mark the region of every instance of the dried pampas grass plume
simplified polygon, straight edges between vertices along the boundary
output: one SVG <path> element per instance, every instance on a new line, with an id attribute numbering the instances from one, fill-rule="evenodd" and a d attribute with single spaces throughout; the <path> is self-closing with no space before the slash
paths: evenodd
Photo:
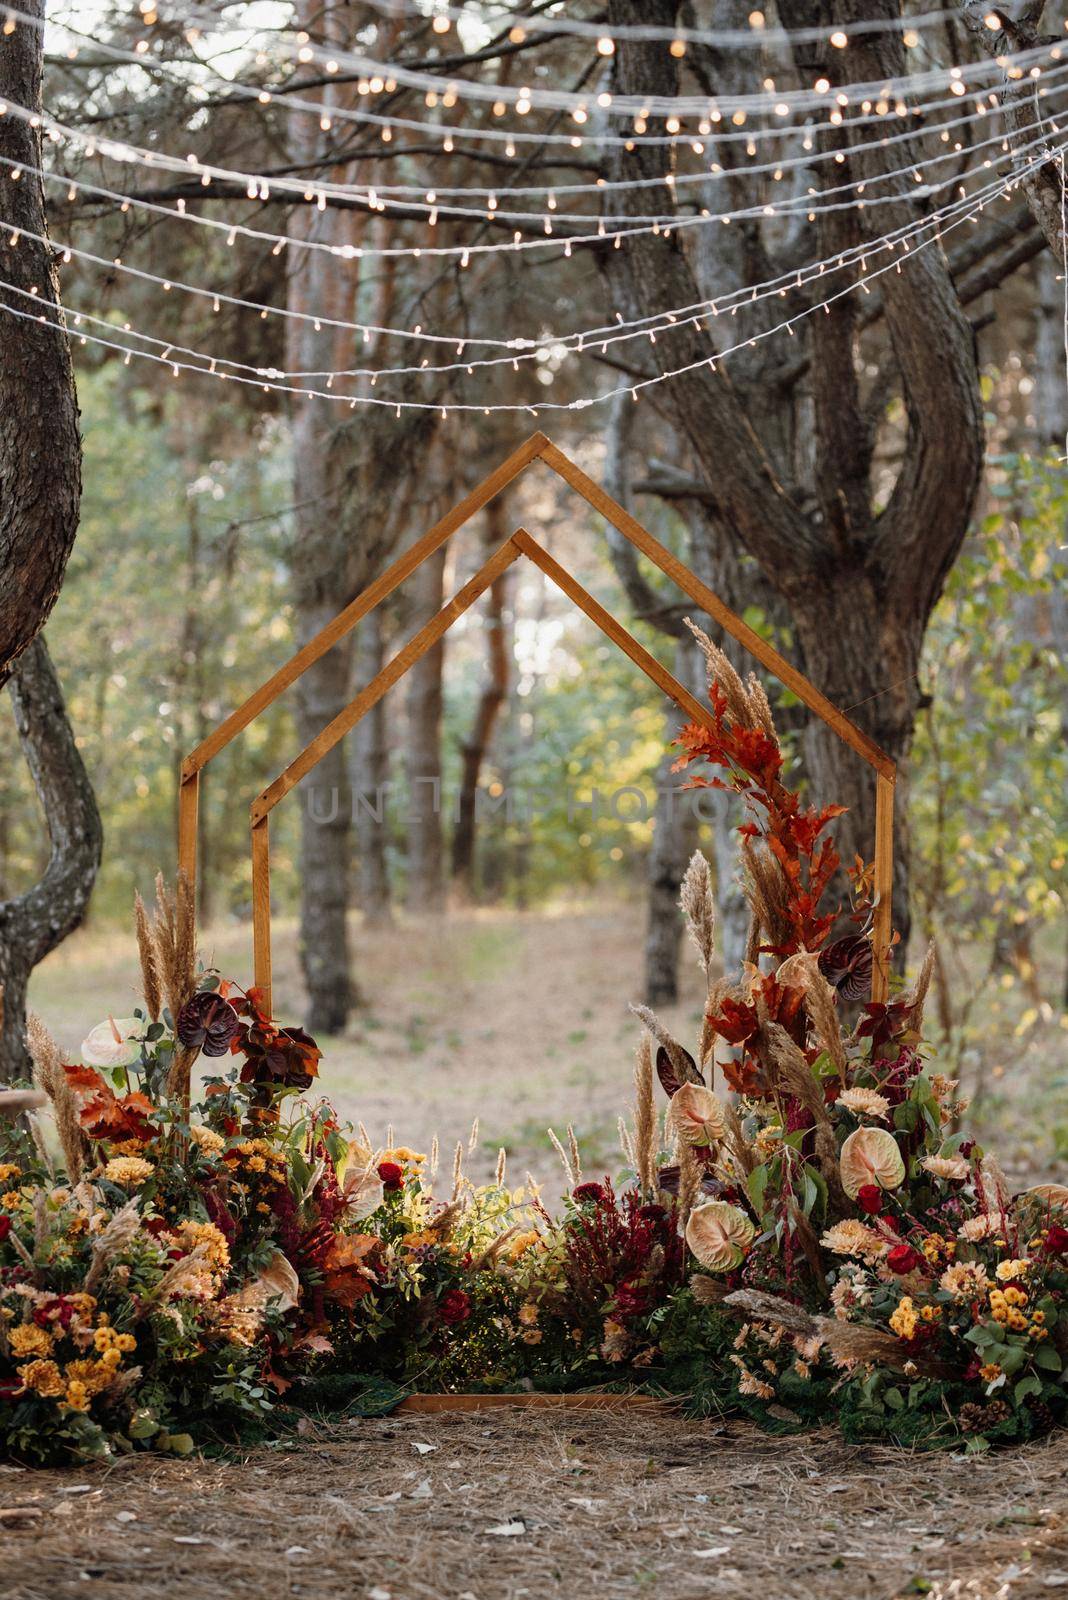
<path id="1" fill-rule="evenodd" d="M 692 1147 L 680 1140 L 677 1146 L 678 1159 L 680 1171 L 679 1176 L 678 1206 L 679 1226 L 684 1235 L 692 1212 L 701 1193 L 703 1169 Z"/>
<path id="2" fill-rule="evenodd" d="M 641 1190 L 648 1196 L 655 1195 L 656 1188 L 658 1132 L 653 1082 L 654 1072 L 651 1041 L 648 1034 L 643 1034 L 637 1052 L 634 1077 L 636 1095 L 634 1113 L 634 1135 L 633 1144 L 636 1169 Z"/>
<path id="3" fill-rule="evenodd" d="M 769 944 L 780 946 L 787 944 L 793 931 L 789 914 L 790 892 L 782 867 L 765 846 L 746 835 L 741 842 L 743 892 L 753 920 L 753 927 L 761 929 Z"/>
<path id="4" fill-rule="evenodd" d="M 59 1046 L 37 1014 L 29 1013 L 26 1025 L 26 1042 L 33 1064 L 34 1081 L 50 1102 L 63 1155 L 65 1169 L 70 1183 L 75 1186 L 83 1176 L 87 1151 L 87 1142 L 81 1128 L 76 1100 L 68 1084 Z"/>
<path id="5" fill-rule="evenodd" d="M 913 989 L 905 998 L 905 1002 L 909 1009 L 909 1024 L 911 1029 L 918 1033 L 922 1028 L 925 1004 L 937 962 L 937 950 L 933 939 L 927 949 Z"/>
<path id="6" fill-rule="evenodd" d="M 714 950 L 715 920 L 715 903 L 708 860 L 697 850 L 691 858 L 681 884 L 679 904 L 685 917 L 689 936 L 697 951 L 700 965 L 708 979 Z"/>
<path id="7" fill-rule="evenodd" d="M 709 683 L 716 682 L 724 696 L 730 717 L 735 724 L 744 728 L 763 732 L 772 740 L 777 749 L 781 748 L 769 701 L 760 680 L 751 672 L 745 684 L 727 656 L 689 617 L 685 622 L 704 656 Z"/>
<path id="8" fill-rule="evenodd" d="M 692 1078 L 692 1063 L 688 1053 L 667 1029 L 657 1015 L 649 1007 L 639 1004 L 631 1004 L 630 1009 L 642 1022 L 654 1040 L 663 1047 L 679 1080 L 685 1082 Z"/>
<path id="9" fill-rule="evenodd" d="M 163 1003 L 159 953 L 143 900 L 139 891 L 134 896 L 134 920 L 142 977 L 142 992 L 148 1016 L 152 1022 L 158 1021 L 162 1013 Z"/>
<path id="10" fill-rule="evenodd" d="M 569 1186 L 573 1188 L 578 1183 L 579 1179 L 572 1165 L 571 1159 L 552 1128 L 547 1129 L 547 1135 L 563 1167 Z"/>

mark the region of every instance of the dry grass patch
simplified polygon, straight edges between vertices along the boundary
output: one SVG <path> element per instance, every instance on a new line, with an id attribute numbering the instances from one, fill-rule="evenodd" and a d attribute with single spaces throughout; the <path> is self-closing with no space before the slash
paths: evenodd
<path id="1" fill-rule="evenodd" d="M 203 1600 L 303 1596 L 311 1600 L 503 1600 L 582 1595 L 598 1600 L 647 1595 L 683 1600 L 714 1594 L 732 1600 L 883 1600 L 926 1592 L 942 1600 L 1016 1600 L 1068 1588 L 1068 1443 L 1062 1438 L 1002 1454 L 967 1459 L 849 1446 L 829 1430 L 787 1441 L 768 1438 L 746 1424 L 689 1423 L 675 1416 L 512 1412 L 368 1420 L 309 1427 L 304 1438 L 251 1452 L 236 1463 L 135 1458 L 112 1468 L 66 1473 L 0 1471 L 6 1600 L 59 1600 L 89 1594 L 100 1600 Z"/>

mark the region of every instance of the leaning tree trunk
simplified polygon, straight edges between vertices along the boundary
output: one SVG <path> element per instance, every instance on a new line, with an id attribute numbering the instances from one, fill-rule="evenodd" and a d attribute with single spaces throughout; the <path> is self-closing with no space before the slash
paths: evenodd
<path id="1" fill-rule="evenodd" d="M 925 624 L 969 526 L 985 445 L 975 342 L 943 253 L 931 247 L 882 278 L 880 310 L 886 338 L 878 366 L 895 370 L 903 393 L 907 432 L 898 480 L 877 508 L 872 483 L 873 412 L 864 394 L 855 309 L 850 298 L 823 299 L 823 314 L 808 318 L 799 334 L 812 391 L 815 483 L 798 483 L 782 459 L 782 438 L 762 410 L 770 386 L 797 382 L 786 366 L 742 384 L 732 363 L 712 363 L 719 328 L 678 323 L 646 353 L 647 362 L 670 380 L 649 392 L 689 444 L 715 519 L 757 562 L 792 613 L 803 670 L 899 761 L 907 755 L 918 695 L 915 677 Z M 678 229 L 636 234 L 602 257 L 616 306 L 629 318 L 648 317 L 703 298 Z M 818 20 L 844 28 L 861 14 L 885 28 L 852 36 L 843 52 L 819 42 L 803 46 L 802 74 L 869 82 L 903 74 L 904 56 L 897 0 L 826 0 Z M 840 740 L 815 725 L 808 739 L 813 799 L 853 806 L 839 837 L 847 863 L 855 842 L 868 859 L 873 835 L 872 782 Z M 614 90 L 640 99 L 678 94 L 679 63 L 663 46 L 622 40 L 613 58 Z M 902 150 L 849 148 L 846 164 L 825 181 L 876 180 L 902 202 L 913 199 L 908 175 L 898 169 Z M 619 193 L 618 206 L 637 215 L 643 203 L 635 179 L 663 180 L 662 155 L 653 144 L 613 149 L 610 175 L 632 183 Z M 609 30 L 639 23 L 678 26 L 679 0 L 608 0 Z M 894 916 L 900 932 L 907 932 L 907 839 L 900 823 Z M 779 0 L 780 19 L 794 31 L 814 18 L 809 0 Z M 716 76 L 717 63 L 694 50 L 695 69 Z M 904 118 L 887 119 L 887 134 L 907 134 Z M 732 340 L 750 335 L 745 310 Z M 770 232 L 761 247 L 773 251 Z"/>
<path id="2" fill-rule="evenodd" d="M 0 117 L 0 153 L 6 173 L 22 168 L 19 182 L 4 182 L 4 225 L 0 238 L 0 275 L 10 287 L 6 298 L 31 313 L 25 319 L 6 315 L 0 346 L 0 684 L 10 676 L 13 662 L 40 631 L 56 599 L 77 528 L 80 491 L 80 449 L 76 395 L 52 252 L 47 244 L 43 188 L 37 173 L 42 167 L 41 132 L 19 117 Z M 22 9 L 33 21 L 18 24 L 0 38 L 0 101 L 40 108 L 45 0 L 27 0 Z"/>
<path id="3" fill-rule="evenodd" d="M 62 693 L 44 639 L 39 637 L 20 656 L 8 685 L 19 736 L 46 822 L 51 848 L 49 863 L 39 882 L 18 897 L 0 903 L 0 985 L 2 989 L 2 1018 L 0 1022 L 0 1081 L 9 1082 L 30 1072 L 30 1063 L 24 1040 L 27 983 L 33 968 L 79 924 L 85 912 L 101 857 L 103 831 L 93 792 L 66 714 Z"/>

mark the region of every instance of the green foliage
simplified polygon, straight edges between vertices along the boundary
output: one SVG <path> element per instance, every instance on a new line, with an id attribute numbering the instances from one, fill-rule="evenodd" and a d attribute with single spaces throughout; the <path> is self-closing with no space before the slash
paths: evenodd
<path id="1" fill-rule="evenodd" d="M 919 722 L 913 754 L 910 814 L 914 830 L 913 883 L 927 921 L 967 927 L 991 940 L 1002 922 L 1052 920 L 1063 914 L 1068 850 L 1068 742 L 1065 738 L 1064 711 L 1068 671 L 1061 650 L 1065 620 L 1061 547 L 1068 514 L 1068 475 L 1060 465 L 1006 455 L 992 491 L 1001 508 L 984 518 L 955 566 L 931 622 L 924 655 L 923 681 L 932 703 Z"/>

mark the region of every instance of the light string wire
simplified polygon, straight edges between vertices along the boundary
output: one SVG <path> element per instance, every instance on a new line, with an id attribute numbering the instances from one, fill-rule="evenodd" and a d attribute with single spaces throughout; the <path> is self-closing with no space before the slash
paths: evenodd
<path id="1" fill-rule="evenodd" d="M 458 134 L 474 138 L 532 142 L 542 144 L 563 143 L 572 148 L 580 147 L 584 140 L 578 134 L 508 132 L 492 128 L 469 129 L 465 127 L 385 116 L 359 108 L 328 104 L 320 100 L 304 101 L 279 89 L 278 99 L 287 109 L 311 113 L 332 125 L 333 120 L 372 124 L 391 134 L 395 127 L 431 134 L 448 141 Z M 997 58 L 996 62 L 984 61 L 966 64 L 970 67 L 985 72 L 993 68 L 1008 68 L 1010 76 L 1023 77 L 1023 68 L 1047 56 L 1059 60 L 1061 45 L 1055 42 Z M 672 144 L 693 140 L 693 133 L 676 130 L 663 135 L 634 134 L 616 136 L 599 129 L 596 134 L 597 145 L 617 145 L 628 149 L 635 144 Z M 275 95 L 265 88 L 254 88 L 221 75 L 210 64 L 197 60 L 195 66 L 211 74 L 232 96 L 254 100 L 264 105 L 275 103 Z M 145 70 L 164 71 L 165 64 L 151 59 L 146 52 L 130 52 L 94 39 L 93 48 L 112 59 L 141 67 Z M 952 92 L 959 96 L 969 92 L 963 79 L 963 68 L 956 67 L 925 74 L 943 88 L 948 82 Z M 827 81 L 826 93 L 811 92 L 811 104 L 821 108 L 827 105 L 832 87 L 837 105 L 850 104 L 845 88 L 857 89 L 857 85 L 833 86 Z M 712 123 L 722 118 L 718 102 L 705 97 L 701 102 L 712 120 L 702 122 L 700 131 L 706 136 L 712 133 Z M 789 115 L 792 106 L 785 94 L 762 96 L 778 115 Z M 8 7 L 7 17 L 34 27 L 43 27 L 42 20 Z M 381 86 L 373 89 L 368 81 L 368 92 L 379 93 L 392 79 L 376 79 L 374 83 Z M 890 92 L 878 102 L 886 108 L 878 114 L 885 115 L 890 111 Z M 793 130 L 772 127 L 761 132 L 776 135 Z M 200 85 L 190 84 L 191 95 L 199 88 L 204 99 L 209 93 Z M 603 94 L 599 99 L 600 108 L 606 108 Z M 877 87 L 882 90 L 888 81 L 882 80 Z M 435 84 L 440 88 L 442 80 L 438 79 Z M 76 59 L 77 48 L 70 55 Z M 606 102 L 615 104 L 609 95 Z M 737 137 L 748 136 L 736 132 Z"/>
<path id="2" fill-rule="evenodd" d="M 825 78 L 816 82 L 827 87 L 779 92 L 775 88 L 735 95 L 592 96 L 588 93 L 488 83 L 448 74 L 445 61 L 438 72 L 417 71 L 398 61 L 384 62 L 365 53 L 330 44 L 318 44 L 306 30 L 299 29 L 296 62 L 302 66 L 321 61 L 331 72 L 345 68 L 364 77 L 433 93 L 444 90 L 458 98 L 552 110 L 589 112 L 592 100 L 618 114 L 631 113 L 643 120 L 652 115 L 705 115 L 711 107 L 726 111 L 772 107 L 781 102 L 807 106 L 823 103 L 830 90 L 852 91 L 854 98 L 875 92 L 896 96 L 962 77 L 965 71 L 998 72 L 1028 65 L 1045 53 L 1049 45 L 1035 45 L 951 67 L 927 68 L 915 73 L 832 86 Z M 849 27 L 828 28 L 827 41 L 843 51 L 849 44 Z M 266 30 L 251 28 L 246 31 L 251 37 Z M 785 31 L 784 40 L 794 37 Z"/>
<path id="3" fill-rule="evenodd" d="M 858 279 L 827 298 L 797 312 L 794 317 L 683 366 L 621 386 L 592 397 L 568 401 L 539 400 L 534 403 L 499 403 L 488 406 L 467 402 L 400 401 L 370 394 L 355 396 L 217 371 L 210 356 L 196 351 L 197 360 L 208 365 L 195 365 L 80 331 L 75 337 L 82 343 L 89 343 L 121 353 L 128 363 L 133 356 L 171 367 L 174 377 L 188 371 L 260 389 L 264 392 L 292 394 L 342 403 L 354 409 L 358 406 L 392 407 L 399 418 L 403 410 L 436 411 L 443 417 L 451 413 L 526 413 L 537 418 L 542 412 L 577 411 L 607 402 L 623 391 L 636 400 L 647 389 L 700 369 L 715 370 L 719 362 L 743 348 L 750 348 L 784 330 L 793 335 L 793 325 L 822 309 L 829 315 L 829 305 L 860 287 L 870 294 L 869 284 L 891 270 L 901 271 L 905 262 L 899 257 Z M 988 191 L 961 203 L 961 212 L 942 227 L 941 219 L 933 220 L 931 235 L 907 254 L 906 261 L 963 223 L 975 219 L 991 198 L 1010 194 L 1029 172 L 1064 149 L 1058 145 L 1019 165 L 1009 178 L 988 186 Z M 0 301 L 0 311 L 22 320 L 31 320 L 66 335 L 65 307 L 49 307 L 61 319 L 53 322 L 44 312 L 32 313 Z M 10 291 L 14 286 L 0 282 L 0 287 Z"/>
<path id="4" fill-rule="evenodd" d="M 210 72 L 232 92 L 260 102 L 279 104 L 290 110 L 302 110 L 316 115 L 321 122 L 326 111 L 333 118 L 358 122 L 370 121 L 377 125 L 416 128 L 444 137 L 457 133 L 468 134 L 473 138 L 481 138 L 501 130 L 463 128 L 439 123 L 429 124 L 385 116 L 375 116 L 361 109 L 334 105 L 321 101 L 308 102 L 280 95 L 277 100 L 267 91 L 247 86 L 218 74 L 209 64 L 197 61 L 197 65 Z M 877 102 L 874 115 L 868 110 L 861 117 L 841 118 L 841 99 L 836 95 L 835 110 L 831 111 L 826 124 L 816 124 L 809 120 L 799 125 L 781 124 L 758 130 L 762 137 L 785 137 L 794 134 L 826 131 L 830 127 L 846 129 L 884 117 L 893 110 L 900 115 L 900 106 L 891 106 L 889 97 L 883 97 Z M 182 63 L 164 63 L 93 40 L 94 47 L 116 60 L 161 73 L 168 67 Z M 598 132 L 597 143 L 620 144 L 629 148 L 632 144 L 665 143 L 672 145 L 694 141 L 692 133 L 672 135 L 666 138 L 657 137 L 616 139 Z M 754 130 L 735 128 L 720 129 L 718 125 L 713 135 L 710 128 L 705 132 L 718 144 L 743 140 L 752 141 Z M 952 95 L 948 98 L 929 100 L 905 111 L 918 117 L 955 103 Z M 575 135 L 552 135 L 546 134 L 521 135 L 527 139 L 541 142 L 556 137 L 574 148 Z M 1062 48 L 1058 42 L 1049 46 L 1049 55 L 1055 62 L 1061 58 Z M 961 82 L 954 80 L 957 97 L 967 92 Z M 202 87 L 194 83 L 186 86 L 195 99 L 195 91 Z M 776 105 L 778 112 L 789 111 L 789 107 Z M 492 194 L 494 190 L 487 188 L 476 192 Z M 13 13 L 22 19 L 25 14 Z M 380 186 L 383 193 L 388 186 Z"/>
<path id="5" fill-rule="evenodd" d="M 797 43 L 828 42 L 833 32 L 844 31 L 851 38 L 873 32 L 919 33 L 947 21 L 959 20 L 959 9 L 951 7 L 898 18 L 851 20 L 842 30 L 831 24 L 793 29 L 767 25 L 765 19 L 747 29 L 704 29 L 686 26 L 670 27 L 653 24 L 619 24 L 612 26 L 602 22 L 559 16 L 518 16 L 505 10 L 497 13 L 496 25 L 500 30 L 512 23 L 511 32 L 526 35 L 539 32 L 613 42 L 650 42 L 711 44 L 731 49 L 754 49 L 782 39 Z M 408 18 L 431 22 L 438 16 L 450 22 L 471 22 L 471 12 L 436 2 L 433 14 L 406 0 L 365 0 L 388 21 Z M 197 7 L 194 14 L 212 16 L 208 7 Z M 476 19 L 490 27 L 496 19 L 480 16 Z M 752 13 L 764 19 L 762 10 Z"/>
<path id="6" fill-rule="evenodd" d="M 965 153 L 971 158 L 996 145 L 1004 145 L 1007 135 L 1004 131 L 974 144 L 947 148 L 876 175 L 767 201 L 714 213 L 705 206 L 697 213 L 586 214 L 564 213 L 558 217 L 539 212 L 492 211 L 489 215 L 502 221 L 530 221 L 544 224 L 546 237 L 562 244 L 576 236 L 551 232 L 551 221 L 573 222 L 597 219 L 598 223 L 632 222 L 654 231 L 672 229 L 681 222 L 697 224 L 774 217 L 789 220 L 803 216 L 810 222 L 825 212 L 852 208 L 852 203 L 826 197 L 857 194 L 857 209 L 872 209 L 908 201 L 945 184 L 922 184 L 919 175 Z M 14 172 L 32 174 L 46 182 L 66 185 L 68 201 L 80 193 L 116 202 L 124 212 L 132 208 L 201 225 L 207 221 L 201 215 L 70 176 L 59 170 L 45 169 L 0 156 L 0 163 Z M 486 209 L 440 208 L 431 203 L 424 220 L 432 227 L 439 221 L 486 221 Z M 913 176 L 921 187 L 907 193 L 860 200 L 871 189 L 901 176 Z M 1058 79 L 1068 72 L 1068 64 L 1049 75 L 1059 81 L 1046 87 L 1046 98 L 1053 98 L 1065 87 Z M 306 242 L 297 236 L 275 234 L 265 236 L 297 247 Z M 352 196 L 371 205 L 377 194 L 373 185 L 364 193 L 352 190 Z M 215 217 L 213 226 L 227 230 L 234 224 Z M 327 200 L 350 197 L 325 190 Z M 374 256 L 376 247 L 359 247 L 367 256 Z M 968 120 L 1000 115 L 1000 109 Z M 1044 120 L 1053 120 L 1053 108 L 1045 110 Z M 241 182 L 245 175 L 233 174 L 228 181 Z M 498 248 L 511 251 L 513 243 L 501 243 Z M 387 215 L 389 203 L 385 202 L 381 214 Z M 598 232 L 597 239 L 614 236 Z M 752 169 L 744 169 L 744 176 L 750 176 Z M 914 129 L 906 137 L 916 139 Z M 248 176 L 249 187 L 257 181 Z M 420 221 L 406 216 L 402 221 Z"/>
<path id="7" fill-rule="evenodd" d="M 520 363 L 542 360 L 549 354 L 561 356 L 586 354 L 592 348 L 606 354 L 609 346 L 639 338 L 656 339 L 656 335 L 728 312 L 733 315 L 763 299 L 796 291 L 818 279 L 897 246 L 956 212 L 959 200 L 883 235 L 871 237 L 836 254 L 786 271 L 759 284 L 745 286 L 689 306 L 658 313 L 652 317 L 606 325 L 563 336 L 544 335 L 537 340 L 507 341 L 510 354 L 494 358 L 392 367 L 283 370 L 215 358 L 222 364 L 271 378 L 340 377 L 368 377 L 374 385 L 379 379 L 429 372 L 435 374 L 462 370 L 472 376 L 476 370 L 510 365 L 518 372 Z M 113 270 L 116 263 L 21 228 L 18 234 L 61 250 L 64 262 L 76 257 Z M 128 271 L 170 290 L 190 287 L 121 264 L 119 270 Z M 139 334 L 133 335 L 186 355 L 204 355 L 179 343 Z M 78 311 L 77 316 L 113 328 L 113 320 Z M 469 341 L 452 336 L 437 336 L 441 342 L 457 343 L 460 352 Z M 1017 158 L 1023 151 L 1007 149 L 994 165 Z M 1024 149 L 1047 143 L 1044 134 Z M 330 320 L 303 314 L 320 326 Z M 938 187 L 946 187 L 959 181 L 956 174 Z M 191 290 L 216 299 L 210 290 Z M 340 324 L 358 332 L 360 325 Z M 972 197 L 962 188 L 962 201 Z"/>
<path id="8" fill-rule="evenodd" d="M 660 95 L 634 96 L 603 92 L 596 94 L 493 83 L 412 69 L 397 61 L 384 62 L 368 54 L 307 44 L 297 52 L 300 64 L 337 62 L 337 68 L 407 88 L 437 95 L 444 91 L 459 100 L 508 107 L 522 115 L 531 109 L 580 113 L 584 121 L 594 107 L 609 110 L 614 118 L 629 116 L 644 124 L 649 118 L 710 117 L 714 112 L 755 114 L 787 105 L 791 111 L 823 107 L 834 94 L 846 96 L 850 102 L 882 97 L 895 99 L 960 82 L 963 94 L 973 78 L 984 84 L 990 77 L 1023 72 L 1047 58 L 1051 45 L 1038 45 L 948 67 L 929 68 L 913 74 L 834 84 L 824 76 L 811 88 L 781 91 L 763 89 L 743 94 Z"/>
<path id="9" fill-rule="evenodd" d="M 183 198 L 172 208 L 124 196 L 120 199 L 165 216 L 181 215 L 201 226 L 226 234 L 230 245 L 239 236 L 275 246 L 278 254 L 285 248 L 323 252 L 348 260 L 427 257 L 459 260 L 466 267 L 472 257 L 563 247 L 564 256 L 571 255 L 574 246 L 616 246 L 624 239 L 651 233 L 665 236 L 736 217 L 792 216 L 813 211 L 810 201 L 801 199 L 719 213 L 672 216 L 668 221 L 609 228 L 601 220 L 595 233 L 545 234 L 526 239 L 517 230 L 508 241 L 447 245 L 341 245 L 312 237 L 294 237 L 185 210 Z M 12 102 L 0 103 L 0 112 L 45 128 L 51 138 L 102 149 L 101 142 L 42 113 L 36 113 Z M 248 175 L 216 168 L 209 169 L 229 182 L 242 183 Z M 946 152 L 910 165 L 917 170 L 934 164 Z M 314 185 L 311 192 L 317 195 L 317 209 L 326 210 L 326 196 Z M 134 151 L 133 160 L 150 165 L 149 151 Z M 847 209 L 846 202 L 833 202 L 822 209 Z M 166 162 L 177 162 L 177 158 L 161 157 L 160 168 Z M 196 170 L 194 163 L 186 163 L 186 170 Z"/>

